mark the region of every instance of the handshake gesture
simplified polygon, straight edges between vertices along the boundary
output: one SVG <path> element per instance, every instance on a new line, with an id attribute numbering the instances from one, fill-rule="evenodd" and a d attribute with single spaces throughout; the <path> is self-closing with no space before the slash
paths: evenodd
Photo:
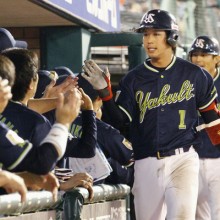
<path id="1" fill-rule="evenodd" d="M 110 75 L 110 74 L 107 67 L 104 72 L 93 60 L 88 60 L 84 61 L 85 65 L 82 67 L 84 71 L 81 75 L 84 78 L 92 85 L 94 89 L 98 91 L 100 97 L 103 101 L 107 101 L 110 100 L 113 96 L 111 88 Z"/>

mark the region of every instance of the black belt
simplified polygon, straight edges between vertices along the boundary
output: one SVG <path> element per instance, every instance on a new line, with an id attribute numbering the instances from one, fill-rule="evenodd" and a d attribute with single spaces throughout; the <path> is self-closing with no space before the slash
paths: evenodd
<path id="1" fill-rule="evenodd" d="M 177 155 L 182 153 L 187 152 L 194 146 L 192 145 L 188 146 L 187 146 L 180 148 L 174 149 L 166 151 L 157 151 L 156 154 L 153 155 L 153 157 L 157 157 L 157 159 L 162 159 L 169 156 Z"/>

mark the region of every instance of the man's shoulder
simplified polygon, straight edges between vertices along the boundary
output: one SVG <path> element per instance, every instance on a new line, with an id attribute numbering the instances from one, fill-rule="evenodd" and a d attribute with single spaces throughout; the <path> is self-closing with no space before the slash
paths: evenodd
<path id="1" fill-rule="evenodd" d="M 37 121 L 42 122 L 40 121 L 45 121 L 47 120 L 46 117 L 31 109 L 30 109 L 26 106 L 19 103 L 13 102 L 11 100 L 5 109 L 5 112 L 4 110 L 3 115 L 7 116 L 8 115 L 16 117 L 28 119 L 32 121 Z M 17 114 L 14 114 L 15 113 Z"/>
<path id="2" fill-rule="evenodd" d="M 188 60 L 178 57 L 176 57 L 176 64 L 184 65 L 194 68 L 200 69 L 200 67 L 192 63 Z"/>

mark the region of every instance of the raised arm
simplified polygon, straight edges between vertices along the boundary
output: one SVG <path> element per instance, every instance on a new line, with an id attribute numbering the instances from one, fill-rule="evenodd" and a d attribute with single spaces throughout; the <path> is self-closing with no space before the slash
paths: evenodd
<path id="1" fill-rule="evenodd" d="M 85 64 L 83 67 L 84 73 L 82 73 L 82 75 L 93 87 L 98 92 L 99 96 L 102 100 L 105 114 L 107 114 L 109 119 L 111 119 L 110 123 L 115 127 L 119 129 L 128 121 L 128 118 L 126 114 L 118 107 L 113 99 L 113 95 L 112 91 L 110 78 L 110 74 L 107 67 L 104 72 L 95 62 L 94 60 L 87 60 L 86 59 Z"/>
<path id="2" fill-rule="evenodd" d="M 97 129 L 95 113 L 94 114 L 92 102 L 88 95 L 86 95 L 82 89 L 80 89 L 84 103 L 81 108 L 82 108 L 82 134 L 81 138 L 73 138 L 72 140 L 68 141 L 67 149 L 65 155 L 65 156 L 70 157 L 75 157 L 86 158 L 93 157 L 95 154 L 95 149 L 97 138 Z"/>

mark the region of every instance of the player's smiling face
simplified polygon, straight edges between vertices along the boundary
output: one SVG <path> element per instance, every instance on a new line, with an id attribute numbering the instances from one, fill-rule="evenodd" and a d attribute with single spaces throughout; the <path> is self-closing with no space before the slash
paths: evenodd
<path id="1" fill-rule="evenodd" d="M 199 52 L 193 52 L 191 56 L 191 62 L 203 68 L 207 71 L 214 77 L 215 77 L 216 71 L 216 66 L 218 62 L 219 56 L 217 56 L 205 53 Z"/>
<path id="2" fill-rule="evenodd" d="M 144 32 L 143 41 L 144 47 L 146 52 L 156 66 L 160 67 L 167 66 L 170 62 L 171 56 L 172 58 L 173 52 L 171 46 L 169 45 L 168 44 L 166 40 L 167 39 L 166 32 L 162 30 L 152 29 L 146 29 Z"/>

